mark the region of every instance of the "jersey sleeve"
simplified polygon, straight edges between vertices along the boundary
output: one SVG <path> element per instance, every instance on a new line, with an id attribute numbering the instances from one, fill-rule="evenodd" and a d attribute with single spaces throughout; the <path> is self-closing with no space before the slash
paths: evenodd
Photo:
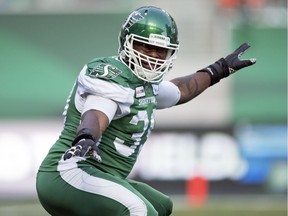
<path id="1" fill-rule="evenodd" d="M 84 103 L 82 114 L 89 110 L 98 110 L 104 113 L 108 118 L 110 123 L 113 118 L 117 110 L 117 102 L 116 104 L 113 100 L 98 96 L 92 95 L 88 95 Z"/>
<path id="2" fill-rule="evenodd" d="M 84 66 L 78 77 L 78 94 L 83 97 L 90 94 L 103 97 L 114 101 L 120 103 L 124 103 L 128 102 L 129 103 L 132 98 L 134 93 L 132 89 L 123 87 L 117 83 L 113 82 L 108 76 L 109 74 L 104 73 L 106 74 L 99 76 L 94 75 L 96 76 L 87 75 L 86 70 L 87 72 L 87 66 Z"/>
<path id="3" fill-rule="evenodd" d="M 157 97 L 156 95 L 157 103 L 157 109 L 162 109 L 171 107 L 175 105 L 176 105 L 180 98 L 180 91 L 178 87 L 176 85 L 169 81 L 162 81 L 159 85 L 159 91 Z"/>
<path id="4" fill-rule="evenodd" d="M 78 77 L 78 84 L 77 91 L 75 97 L 75 105 L 78 111 L 83 114 L 86 111 L 90 109 L 96 109 L 101 111 L 106 114 L 110 121 L 114 118 L 118 118 L 119 116 L 123 115 L 127 112 L 126 107 L 133 103 L 134 96 L 134 92 L 131 88 L 125 87 L 116 82 L 112 80 L 113 78 L 109 72 L 108 69 L 99 75 L 95 74 L 91 74 L 86 64 L 81 71 Z"/>

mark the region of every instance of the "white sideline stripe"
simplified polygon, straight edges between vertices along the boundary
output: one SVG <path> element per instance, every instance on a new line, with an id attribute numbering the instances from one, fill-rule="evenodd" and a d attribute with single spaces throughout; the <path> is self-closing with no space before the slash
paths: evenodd
<path id="1" fill-rule="evenodd" d="M 100 195 L 107 197 L 116 201 L 128 208 L 131 216 L 147 216 L 147 209 L 145 204 L 143 200 L 142 200 L 137 196 L 129 190 L 121 185 L 114 182 L 110 181 L 90 175 L 77 167 L 77 162 L 84 159 L 79 157 L 75 157 L 65 161 L 62 158 L 59 162 L 57 169 L 60 173 L 60 175 L 64 181 L 76 188 L 80 190 Z"/>

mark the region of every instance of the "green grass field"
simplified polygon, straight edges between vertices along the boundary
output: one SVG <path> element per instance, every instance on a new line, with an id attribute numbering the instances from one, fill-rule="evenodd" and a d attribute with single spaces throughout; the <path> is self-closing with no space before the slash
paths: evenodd
<path id="1" fill-rule="evenodd" d="M 175 205 L 174 209 L 173 216 L 287 216 L 287 201 L 286 197 L 276 197 L 272 196 L 270 197 L 255 196 L 251 197 L 240 197 L 211 197 L 208 202 L 204 207 L 198 209 L 188 205 L 183 198 L 175 197 L 174 200 Z M 14 202 L 0 201 L 0 216 L 48 216 L 48 215 L 41 206 L 38 201 L 20 201 Z"/>

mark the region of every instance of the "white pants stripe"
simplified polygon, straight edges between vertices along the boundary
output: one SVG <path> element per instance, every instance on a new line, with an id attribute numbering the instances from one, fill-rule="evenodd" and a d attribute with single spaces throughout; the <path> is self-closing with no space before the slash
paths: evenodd
<path id="1" fill-rule="evenodd" d="M 62 179 L 72 186 L 80 190 L 104 196 L 114 200 L 118 202 L 127 207 L 129 211 L 131 216 L 147 216 L 147 208 L 143 200 L 142 200 L 136 195 L 126 188 L 121 185 L 111 181 L 90 175 L 81 169 L 77 167 L 77 162 L 84 159 L 80 157 L 74 157 L 65 161 L 62 159 L 59 163 L 57 169 L 60 173 Z"/>

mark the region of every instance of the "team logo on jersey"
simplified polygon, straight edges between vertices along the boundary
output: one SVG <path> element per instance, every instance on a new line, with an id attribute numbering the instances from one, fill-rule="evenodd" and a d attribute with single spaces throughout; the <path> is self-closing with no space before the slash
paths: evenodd
<path id="1" fill-rule="evenodd" d="M 145 91 L 143 86 L 139 86 L 138 88 L 137 86 L 135 90 L 136 94 L 136 98 L 144 97 L 145 95 Z"/>
<path id="2" fill-rule="evenodd" d="M 105 77 L 109 79 L 112 79 L 116 77 L 122 73 L 122 71 L 116 68 L 106 64 L 100 64 L 96 66 L 88 73 L 89 76 L 93 78 L 97 77 L 100 78 Z"/>

